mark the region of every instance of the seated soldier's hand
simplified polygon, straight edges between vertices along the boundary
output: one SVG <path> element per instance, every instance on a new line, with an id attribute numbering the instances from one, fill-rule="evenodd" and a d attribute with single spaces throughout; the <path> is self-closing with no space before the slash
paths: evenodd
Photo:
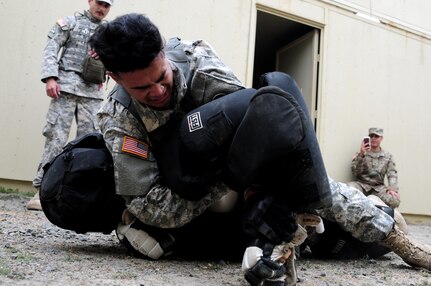
<path id="1" fill-rule="evenodd" d="M 400 200 L 400 196 L 398 192 L 397 193 L 397 189 L 393 187 L 388 187 L 387 194 L 388 194 L 399 200 Z"/>

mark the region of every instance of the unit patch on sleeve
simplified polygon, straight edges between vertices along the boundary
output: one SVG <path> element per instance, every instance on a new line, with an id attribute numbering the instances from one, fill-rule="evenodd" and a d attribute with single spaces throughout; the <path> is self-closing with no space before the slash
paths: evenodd
<path id="1" fill-rule="evenodd" d="M 148 146 L 147 144 L 132 137 L 126 136 L 124 136 L 123 142 L 121 150 L 126 153 L 129 153 L 140 157 L 146 159 L 148 159 Z"/>
<path id="2" fill-rule="evenodd" d="M 67 23 L 65 19 L 63 18 L 61 18 L 57 20 L 57 24 L 62 28 L 66 27 L 67 25 Z"/>

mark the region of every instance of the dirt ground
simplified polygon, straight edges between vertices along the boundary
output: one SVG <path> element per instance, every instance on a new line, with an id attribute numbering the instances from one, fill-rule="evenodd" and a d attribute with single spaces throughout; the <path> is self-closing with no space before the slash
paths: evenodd
<path id="1" fill-rule="evenodd" d="M 187 261 L 180 258 L 171 258 L 158 261 L 151 261 L 130 256 L 119 243 L 114 233 L 106 235 L 97 233 L 79 234 L 56 227 L 47 220 L 42 212 L 25 210 L 25 204 L 30 198 L 14 194 L 0 194 L 0 285 L 106 285 L 110 286 L 119 285 L 147 286 L 160 285 L 247 285 L 240 270 L 241 261 L 203 260 Z M 301 258 L 297 261 L 298 273 L 300 280 L 297 286 L 367 285 L 378 286 L 382 285 L 419 286 L 431 285 L 431 272 L 411 268 L 394 254 L 390 253 L 378 259 L 365 259 L 342 261 L 327 261 L 308 258 Z M 416 241 L 431 244 L 431 225 L 409 225 L 410 234 Z"/>

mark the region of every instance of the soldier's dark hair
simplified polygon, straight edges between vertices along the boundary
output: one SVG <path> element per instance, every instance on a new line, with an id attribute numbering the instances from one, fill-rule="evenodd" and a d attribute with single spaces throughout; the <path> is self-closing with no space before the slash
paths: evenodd
<path id="1" fill-rule="evenodd" d="M 107 70 L 114 73 L 135 71 L 135 70 L 147 68 L 153 60 L 163 49 L 163 40 L 157 27 L 151 22 L 149 18 L 141 14 L 133 13 L 120 16 L 110 22 L 101 24 L 90 39 L 90 45 L 96 52 Z"/>

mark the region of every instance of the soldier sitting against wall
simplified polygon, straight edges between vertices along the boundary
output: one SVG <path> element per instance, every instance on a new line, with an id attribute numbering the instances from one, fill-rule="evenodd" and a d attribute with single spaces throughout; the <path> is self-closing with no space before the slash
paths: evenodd
<path id="1" fill-rule="evenodd" d="M 399 208 L 400 200 L 398 185 L 398 176 L 395 163 L 392 154 L 386 151 L 381 148 L 381 143 L 383 139 L 383 129 L 379 128 L 369 128 L 369 142 L 365 142 L 368 140 L 363 140 L 359 151 L 354 156 L 351 165 L 352 173 L 355 179 L 354 181 L 347 183 L 350 185 L 360 190 L 366 195 L 374 195 L 378 197 L 386 204 L 392 208 Z M 388 181 L 388 187 L 384 181 L 386 176 Z"/>

